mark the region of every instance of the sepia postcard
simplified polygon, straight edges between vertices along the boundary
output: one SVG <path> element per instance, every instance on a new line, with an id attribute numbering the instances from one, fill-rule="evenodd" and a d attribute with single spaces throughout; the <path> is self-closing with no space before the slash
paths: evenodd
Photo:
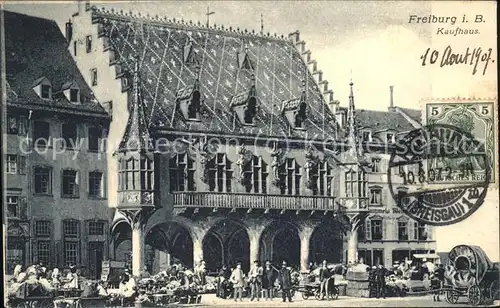
<path id="1" fill-rule="evenodd" d="M 0 2 L 1 183 L 3 228 L 3 307 L 163 307 L 198 306 L 256 307 L 403 307 L 500 306 L 498 54 L 497 1 L 5 1 Z"/>

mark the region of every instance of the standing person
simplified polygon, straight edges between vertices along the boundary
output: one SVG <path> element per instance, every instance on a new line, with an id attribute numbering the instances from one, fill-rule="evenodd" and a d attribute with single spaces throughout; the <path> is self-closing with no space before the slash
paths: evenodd
<path id="1" fill-rule="evenodd" d="M 218 275 L 217 290 L 217 297 L 224 298 L 226 298 L 225 286 L 231 275 L 231 273 L 228 268 L 227 265 L 223 265 L 223 266 L 219 271 Z"/>
<path id="2" fill-rule="evenodd" d="M 195 270 L 195 274 L 198 282 L 201 286 L 204 286 L 206 283 L 206 278 L 205 280 L 206 274 L 206 262 L 203 260 L 201 260 L 200 263 Z"/>
<path id="3" fill-rule="evenodd" d="M 329 270 L 327 267 L 327 261 L 325 260 L 323 260 L 320 270 L 319 274 L 320 288 L 320 292 L 321 300 L 323 300 L 325 296 L 326 293 L 328 292 L 327 287 L 327 283 L 329 276 Z"/>
<path id="4" fill-rule="evenodd" d="M 439 294 L 440 296 L 440 292 L 439 290 L 443 287 L 445 276 L 445 269 L 443 265 L 444 264 L 439 264 L 437 268 L 434 273 L 434 276 L 438 282 L 436 287 L 437 291 L 434 293 L 433 298 L 434 301 L 440 301 Z"/>
<path id="5" fill-rule="evenodd" d="M 264 266 L 262 277 L 262 288 L 265 292 L 266 300 L 272 300 L 274 287 L 274 283 L 276 278 L 276 272 L 272 266 L 270 261 L 266 261 L 265 268 Z"/>
<path id="6" fill-rule="evenodd" d="M 369 276 L 368 281 L 369 279 L 369 297 L 372 297 L 372 295 L 377 294 L 378 290 L 377 288 L 376 273 L 377 269 L 376 266 L 373 266 L 369 271 Z"/>
<path id="7" fill-rule="evenodd" d="M 259 261 L 255 260 L 252 268 L 249 273 L 251 289 L 251 301 L 253 301 L 255 297 L 256 299 L 257 297 L 257 301 L 259 301 L 262 287 L 262 277 L 263 271 L 262 267 L 259 266 Z"/>
<path id="8" fill-rule="evenodd" d="M 381 295 L 385 300 L 386 292 L 386 283 L 385 278 L 387 271 L 381 263 L 378 268 L 376 273 L 377 287 L 377 298 L 380 298 Z"/>
<path id="9" fill-rule="evenodd" d="M 281 271 L 280 269 L 279 275 L 279 279 L 280 287 L 282 291 L 282 296 L 283 302 L 286 302 L 286 298 L 288 298 L 289 302 L 292 302 L 291 293 L 292 282 L 291 273 L 289 269 L 288 270 L 286 261 L 283 261 Z"/>
<path id="10" fill-rule="evenodd" d="M 233 271 L 231 275 L 230 279 L 233 284 L 234 292 L 234 299 L 236 302 L 239 297 L 240 302 L 241 300 L 242 302 L 242 291 L 244 287 L 245 282 L 244 281 L 244 274 L 241 268 L 241 263 L 237 263 L 236 267 Z"/>

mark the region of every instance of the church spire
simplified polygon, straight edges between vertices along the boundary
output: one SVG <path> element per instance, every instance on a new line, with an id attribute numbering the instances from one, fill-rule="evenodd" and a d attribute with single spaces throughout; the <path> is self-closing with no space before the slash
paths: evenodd
<path id="1" fill-rule="evenodd" d="M 118 150 L 119 152 L 132 151 L 149 151 L 153 150 L 152 141 L 150 136 L 145 114 L 145 108 L 140 87 L 139 58 L 136 57 L 134 65 L 132 89 L 131 106 L 129 112 L 129 116 L 125 132 L 122 139 Z"/>

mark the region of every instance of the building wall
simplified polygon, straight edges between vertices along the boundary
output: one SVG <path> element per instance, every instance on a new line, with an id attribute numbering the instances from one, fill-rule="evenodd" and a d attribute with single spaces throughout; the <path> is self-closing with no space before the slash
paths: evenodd
<path id="1" fill-rule="evenodd" d="M 108 178 L 108 207 L 116 207 L 117 201 L 117 176 L 118 172 L 116 159 L 113 155 L 121 140 L 126 127 L 129 111 L 128 113 L 127 102 L 128 96 L 127 92 L 122 92 L 122 86 L 121 79 L 117 78 L 116 69 L 116 65 L 110 65 L 110 60 L 113 52 L 104 50 L 104 39 L 98 35 L 98 27 L 92 23 L 90 11 L 86 11 L 84 5 L 80 5 L 78 13 L 71 18 L 72 22 L 72 38 L 69 42 L 68 48 L 87 83 L 91 88 L 95 96 L 105 109 L 112 109 L 112 119 L 109 130 L 107 146 L 108 172 L 109 175 L 113 175 Z M 91 51 L 87 53 L 86 48 L 86 36 L 92 37 L 92 47 Z M 92 69 L 97 69 L 97 85 L 92 85 L 91 74 Z M 74 43 L 77 42 L 77 54 L 74 53 Z"/>
<path id="2" fill-rule="evenodd" d="M 104 174 L 103 184 L 106 185 L 107 158 L 105 154 L 88 151 L 88 127 L 94 125 L 94 120 L 89 118 L 85 119 L 79 116 L 47 114 L 41 111 L 33 111 L 31 119 L 28 123 L 28 130 L 27 135 L 8 135 L 8 142 L 7 153 L 26 156 L 25 174 L 7 174 L 8 195 L 17 194 L 26 198 L 27 214 L 26 220 L 29 224 L 27 238 L 25 265 L 29 265 L 38 261 L 37 248 L 37 240 L 50 240 L 50 267 L 55 266 L 63 267 L 67 265 L 64 259 L 63 245 L 63 221 L 67 219 L 77 220 L 80 227 L 79 243 L 80 255 L 77 265 L 85 271 L 89 264 L 89 255 L 88 246 L 90 241 L 103 242 L 103 258 L 106 259 L 108 255 L 108 230 L 110 214 L 107 205 L 106 195 L 102 198 L 89 197 L 89 172 L 98 171 Z M 44 149 L 35 150 L 29 141 L 33 135 L 33 120 L 42 120 L 50 123 L 50 132 L 51 138 L 61 138 L 63 120 L 77 121 L 79 143 L 78 150 L 63 150 L 55 145 Z M 52 191 L 50 195 L 40 195 L 35 193 L 34 169 L 38 166 L 46 166 L 52 169 L 51 185 Z M 62 197 L 62 169 L 70 169 L 78 171 L 79 187 L 79 197 L 75 198 Z M 51 221 L 51 237 L 37 237 L 35 230 L 36 220 Z M 104 222 L 105 226 L 103 235 L 88 236 L 88 220 Z M 27 110 L 10 110 L 9 115 L 21 115 L 28 116 Z M 8 219 L 13 222 L 17 219 Z"/>

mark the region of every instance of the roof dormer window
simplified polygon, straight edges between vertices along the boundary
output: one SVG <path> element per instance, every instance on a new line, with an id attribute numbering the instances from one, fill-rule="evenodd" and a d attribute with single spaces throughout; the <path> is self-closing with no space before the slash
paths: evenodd
<path id="1" fill-rule="evenodd" d="M 196 52 L 194 48 L 193 43 L 190 39 L 189 41 L 187 41 L 185 46 L 184 47 L 183 59 L 185 64 L 198 64 L 198 61 Z"/>
<path id="2" fill-rule="evenodd" d="M 386 139 L 387 143 L 395 143 L 395 134 L 393 133 L 387 133 L 386 135 Z"/>
<path id="3" fill-rule="evenodd" d="M 238 62 L 238 66 L 240 69 L 253 70 L 254 70 L 254 65 L 252 60 L 248 52 L 248 48 L 245 48 L 245 51 L 241 52 L 240 51 L 237 55 Z"/>
<path id="4" fill-rule="evenodd" d="M 244 125 L 255 125 L 254 121 L 259 111 L 260 107 L 260 102 L 257 95 L 255 84 L 255 77 L 252 73 L 251 80 L 251 84 L 250 89 L 240 93 L 232 97 L 230 105 L 232 109 L 235 113 L 240 122 Z"/>
<path id="5" fill-rule="evenodd" d="M 79 101 L 79 91 L 80 93 L 79 89 L 70 89 L 70 101 L 73 103 L 79 103 L 80 99 Z"/>
<path id="6" fill-rule="evenodd" d="M 52 87 L 51 83 L 45 76 L 39 78 L 34 82 L 32 87 L 39 97 L 43 99 L 51 99 L 52 97 Z"/>
<path id="7" fill-rule="evenodd" d="M 305 102 L 302 102 L 299 106 L 299 107 L 295 114 L 295 120 L 294 122 L 295 128 L 303 128 L 303 124 L 306 118 L 306 106 Z"/>
<path id="8" fill-rule="evenodd" d="M 51 97 L 51 85 L 46 84 L 42 84 L 41 87 L 41 98 L 46 99 L 50 99 Z"/>
<path id="9" fill-rule="evenodd" d="M 301 129 L 305 129 L 305 121 L 307 120 L 308 108 L 306 94 L 306 86 L 305 81 L 302 81 L 302 95 L 298 98 L 294 98 L 290 100 L 283 102 L 282 108 L 282 112 L 286 117 L 288 121 L 293 128 L 301 130 Z"/>
<path id="10" fill-rule="evenodd" d="M 247 106 L 244 112 L 244 118 L 245 124 L 253 124 L 253 120 L 255 115 L 257 111 L 257 100 L 255 97 L 251 97 L 248 102 Z"/>
<path id="11" fill-rule="evenodd" d="M 364 132 L 363 130 L 362 137 L 362 141 L 365 142 L 371 142 L 372 140 L 372 132 L 370 131 L 365 130 Z"/>
<path id="12" fill-rule="evenodd" d="M 193 120 L 197 120 L 198 118 L 198 113 L 200 108 L 201 98 L 201 93 L 197 90 L 195 90 L 192 95 L 192 99 L 188 105 L 188 119 Z"/>
<path id="13" fill-rule="evenodd" d="M 196 78 L 194 81 L 194 83 L 178 90 L 176 96 L 177 105 L 176 106 L 177 110 L 181 112 L 182 115 L 185 120 L 195 121 L 199 121 L 199 115 L 202 104 L 204 100 L 204 97 L 200 91 L 199 81 L 197 77 L 199 73 L 199 68 L 197 65 L 196 70 Z"/>

